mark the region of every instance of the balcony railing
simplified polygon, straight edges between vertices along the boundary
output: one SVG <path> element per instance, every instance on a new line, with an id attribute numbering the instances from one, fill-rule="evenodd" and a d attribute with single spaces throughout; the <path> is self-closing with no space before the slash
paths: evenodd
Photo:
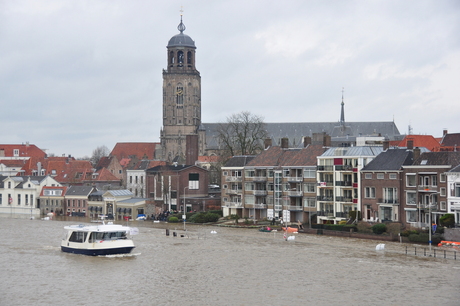
<path id="1" fill-rule="evenodd" d="M 300 205 L 290 205 L 287 207 L 289 211 L 302 211 L 303 209 L 304 208 Z"/>
<path id="2" fill-rule="evenodd" d="M 265 190 L 253 190 L 253 194 L 256 196 L 263 196 L 267 195 L 267 191 Z"/>
<path id="3" fill-rule="evenodd" d="M 317 185 L 319 187 L 333 187 L 333 182 L 331 181 L 325 181 L 323 182 L 318 182 Z"/>
<path id="4" fill-rule="evenodd" d="M 399 204 L 399 200 L 397 199 L 387 199 L 379 198 L 378 201 L 378 203 L 385 204 Z"/>
<path id="5" fill-rule="evenodd" d="M 228 189 L 227 192 L 227 194 L 242 194 L 242 189 Z"/>
<path id="6" fill-rule="evenodd" d="M 245 204 L 245 208 L 250 208 L 261 209 L 265 209 L 267 208 L 267 204 Z"/>
<path id="7" fill-rule="evenodd" d="M 317 201 L 333 201 L 333 197 L 323 196 L 317 196 Z"/>
<path id="8" fill-rule="evenodd" d="M 242 207 L 242 203 L 240 202 L 225 202 L 225 207 L 232 208 L 238 208 Z"/>
<path id="9" fill-rule="evenodd" d="M 226 182 L 240 182 L 242 181 L 242 177 L 232 176 L 227 176 L 225 179 Z"/>
<path id="10" fill-rule="evenodd" d="M 347 212 L 336 212 L 335 215 L 337 218 L 347 218 L 349 217 L 349 213 Z"/>
<path id="11" fill-rule="evenodd" d="M 336 165 L 335 169 L 338 171 L 352 171 L 353 169 L 353 167 L 349 165 Z"/>
<path id="12" fill-rule="evenodd" d="M 350 186 L 352 186 L 352 182 L 350 181 L 337 181 L 335 182 L 336 186 L 352 187 Z"/>
<path id="13" fill-rule="evenodd" d="M 333 170 L 333 166 L 329 166 L 319 165 L 321 166 L 317 166 L 317 171 L 328 171 L 332 172 Z"/>
<path id="14" fill-rule="evenodd" d="M 253 181 L 258 182 L 263 182 L 267 181 L 267 177 L 265 176 L 255 176 L 254 178 L 253 176 Z"/>
<path id="15" fill-rule="evenodd" d="M 303 194 L 303 192 L 301 191 L 288 191 L 288 195 L 292 197 L 301 197 Z"/>
<path id="16" fill-rule="evenodd" d="M 318 211 L 316 212 L 317 216 L 321 216 L 332 217 L 334 216 L 334 212 L 331 210 L 329 211 Z"/>
<path id="17" fill-rule="evenodd" d="M 418 189 L 419 191 L 436 192 L 438 186 L 422 185 L 418 185 Z"/>
<path id="18" fill-rule="evenodd" d="M 301 182 L 303 181 L 303 177 L 287 177 L 288 182 Z"/>
<path id="19" fill-rule="evenodd" d="M 338 196 L 336 197 L 336 201 L 341 202 L 351 202 L 354 200 L 350 197 Z"/>

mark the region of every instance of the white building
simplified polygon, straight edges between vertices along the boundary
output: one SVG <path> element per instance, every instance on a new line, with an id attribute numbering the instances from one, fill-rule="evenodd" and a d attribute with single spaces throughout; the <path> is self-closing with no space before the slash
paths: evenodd
<path id="1" fill-rule="evenodd" d="M 455 223 L 458 224 L 460 223 L 460 164 L 458 166 L 454 168 L 447 172 L 447 187 L 448 185 L 447 200 L 448 203 L 447 208 L 448 208 L 447 212 L 455 215 Z"/>

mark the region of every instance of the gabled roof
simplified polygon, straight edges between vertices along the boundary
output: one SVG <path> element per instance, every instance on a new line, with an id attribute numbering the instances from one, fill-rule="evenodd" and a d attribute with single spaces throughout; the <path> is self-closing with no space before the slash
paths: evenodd
<path id="1" fill-rule="evenodd" d="M 422 153 L 418 159 L 414 161 L 413 165 L 422 165 L 420 166 L 427 165 L 431 166 L 442 165 L 449 165 L 455 167 L 460 164 L 460 152 L 443 151 L 445 152 L 432 152 Z"/>
<path id="2" fill-rule="evenodd" d="M 320 145 L 308 145 L 307 147 L 303 148 L 284 149 L 278 146 L 272 146 L 265 150 L 247 164 L 247 167 L 272 167 L 276 166 L 293 167 L 315 166 L 316 164 L 317 157 L 324 153 L 326 149 Z"/>
<path id="3" fill-rule="evenodd" d="M 25 163 L 25 161 L 24 160 L 10 159 L 11 160 L 5 159 L 0 159 L 0 164 L 2 164 L 6 166 L 7 167 L 20 167 L 22 168 Z"/>
<path id="4" fill-rule="evenodd" d="M 141 160 L 139 161 L 127 169 L 130 170 L 144 170 L 152 168 L 157 166 L 166 165 L 166 162 L 164 161 L 146 160 Z"/>
<path id="5" fill-rule="evenodd" d="M 153 160 L 155 158 L 155 154 L 156 146 L 161 144 L 156 143 L 132 142 L 125 143 L 117 143 L 110 154 L 112 156 L 116 156 L 121 163 L 123 158 L 130 158 L 135 156 L 139 159 L 149 159 Z"/>
<path id="6" fill-rule="evenodd" d="M 368 164 L 361 171 L 374 171 L 381 170 L 379 171 L 392 170 L 400 170 L 403 165 L 408 165 L 412 164 L 413 160 L 413 153 L 411 150 L 401 149 L 388 149 L 377 156 Z"/>
<path id="7" fill-rule="evenodd" d="M 413 148 L 418 147 L 424 147 L 431 151 L 433 151 L 438 150 L 438 149 L 440 145 L 439 141 L 431 135 L 406 135 L 402 141 L 398 142 L 393 142 L 391 143 L 401 148 L 403 147 L 407 148 L 408 146 L 408 141 L 412 140 L 413 142 Z"/>
<path id="8" fill-rule="evenodd" d="M 242 155 L 240 156 L 234 156 L 229 159 L 225 164 L 224 167 L 243 167 L 256 157 L 257 156 L 247 155 Z"/>
<path id="9" fill-rule="evenodd" d="M 457 147 L 457 150 L 460 150 L 460 133 L 449 133 L 445 135 L 444 136 L 441 141 L 441 147 Z"/>
<path id="10" fill-rule="evenodd" d="M 90 193 L 95 189 L 94 187 L 86 186 L 71 186 L 67 189 L 66 196 L 89 196 Z"/>
<path id="11" fill-rule="evenodd" d="M 93 180 L 98 181 L 105 181 L 103 182 L 112 181 L 120 181 L 120 179 L 118 178 L 107 169 L 105 168 L 103 168 L 96 172 L 98 173 L 97 177 Z"/>
<path id="12" fill-rule="evenodd" d="M 20 157 L 18 158 L 27 157 L 37 157 L 42 158 L 46 157 L 46 153 L 45 152 L 34 145 L 26 143 L 27 144 L 0 144 L 0 151 L 3 156 L 0 155 L 0 157 Z M 15 155 L 15 150 L 18 150 L 19 155 Z"/>

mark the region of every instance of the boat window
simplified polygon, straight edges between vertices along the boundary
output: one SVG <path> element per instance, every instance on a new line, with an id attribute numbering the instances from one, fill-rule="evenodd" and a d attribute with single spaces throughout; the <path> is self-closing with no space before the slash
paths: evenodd
<path id="1" fill-rule="evenodd" d="M 87 232 L 81 232 L 75 231 L 74 233 L 73 231 L 69 239 L 69 242 L 75 242 L 82 243 L 86 240 L 87 234 Z"/>
<path id="2" fill-rule="evenodd" d="M 90 235 L 89 242 L 92 243 L 96 242 L 97 241 L 103 240 L 104 234 L 103 232 L 92 232 Z"/>
<path id="3" fill-rule="evenodd" d="M 102 240 L 112 240 L 125 239 L 128 237 L 127 236 L 126 232 L 122 231 L 118 232 L 95 232 L 91 233 L 89 240 L 91 243 L 94 242 Z"/>

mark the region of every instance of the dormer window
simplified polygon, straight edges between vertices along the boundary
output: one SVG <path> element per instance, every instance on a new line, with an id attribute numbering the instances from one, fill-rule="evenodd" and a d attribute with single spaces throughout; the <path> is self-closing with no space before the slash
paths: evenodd
<path id="1" fill-rule="evenodd" d="M 19 149 L 14 149 L 13 151 L 13 155 L 16 157 L 19 156 Z"/>

